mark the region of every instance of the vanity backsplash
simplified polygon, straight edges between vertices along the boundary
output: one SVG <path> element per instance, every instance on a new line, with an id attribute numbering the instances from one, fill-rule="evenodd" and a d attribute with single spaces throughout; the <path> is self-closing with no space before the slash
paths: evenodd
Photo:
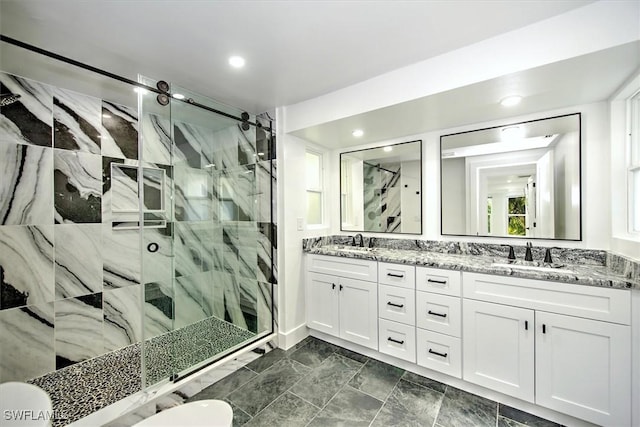
<path id="1" fill-rule="evenodd" d="M 468 242 L 440 241 L 413 239 L 402 239 L 371 237 L 363 237 L 363 243 L 365 247 L 419 251 L 425 251 L 448 254 L 480 256 L 502 258 L 506 260 L 509 252 L 509 245 Z M 596 250 L 573 248 L 562 248 L 552 247 L 552 255 L 555 262 L 566 264 L 581 265 L 606 266 L 614 273 L 619 274 L 633 282 L 640 283 L 640 262 L 602 250 Z M 307 252 L 314 248 L 329 245 L 352 245 L 353 237 L 349 235 L 332 235 L 319 237 L 303 239 L 303 251 Z M 533 261 L 543 261 L 547 247 L 537 247 L 533 246 L 532 251 Z M 524 245 L 512 245 L 517 259 L 524 259 L 526 249 Z"/>

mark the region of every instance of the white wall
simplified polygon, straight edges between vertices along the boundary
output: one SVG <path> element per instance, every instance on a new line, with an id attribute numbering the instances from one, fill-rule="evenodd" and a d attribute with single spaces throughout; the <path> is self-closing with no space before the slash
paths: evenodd
<path id="1" fill-rule="evenodd" d="M 416 233 L 420 232 L 421 214 L 421 208 L 420 204 L 421 194 L 416 194 L 416 192 L 421 192 L 420 165 L 419 161 L 402 162 L 401 171 L 401 180 L 400 184 L 401 200 L 401 228 L 403 232 Z"/>
<path id="2" fill-rule="evenodd" d="M 466 191 L 454 191 L 453 189 L 462 189 L 466 188 L 465 179 L 466 173 L 465 160 L 464 156 L 459 158 L 445 159 L 446 165 L 443 169 L 442 180 L 446 190 L 443 194 L 446 202 L 442 208 L 442 216 L 447 218 L 446 227 L 443 231 L 446 233 L 458 233 L 462 230 L 466 230 L 467 226 L 466 221 Z"/>
<path id="3" fill-rule="evenodd" d="M 289 118 L 284 132 L 289 132 L 457 88 L 479 82 L 624 44 L 638 39 L 638 17 L 640 13 L 640 3 L 636 0 L 621 0 L 617 1 L 599 1 L 551 18 L 397 70 L 382 75 L 328 94 L 287 107 Z"/>
<path id="4" fill-rule="evenodd" d="M 555 235 L 561 238 L 567 238 L 567 236 L 579 236 L 579 225 L 575 220 L 579 215 L 580 209 L 579 196 L 576 185 L 573 182 L 572 176 L 579 176 L 580 165 L 573 155 L 579 146 L 579 136 L 577 132 L 573 132 L 563 135 L 554 148 L 554 184 L 555 189 L 554 194 L 555 198 L 554 202 L 555 218 Z"/>

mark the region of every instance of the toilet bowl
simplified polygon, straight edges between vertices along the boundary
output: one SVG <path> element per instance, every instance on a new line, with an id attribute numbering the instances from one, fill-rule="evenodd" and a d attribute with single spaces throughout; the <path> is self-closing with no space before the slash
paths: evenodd
<path id="1" fill-rule="evenodd" d="M 47 393 L 37 386 L 30 384 L 18 382 L 5 382 L 0 385 L 0 427 L 47 427 L 51 426 L 51 421 L 54 415 L 51 401 Z"/>
<path id="2" fill-rule="evenodd" d="M 172 427 L 176 426 L 187 427 L 232 427 L 233 413 L 231 406 L 226 402 L 218 400 L 202 400 L 188 403 L 164 410 L 134 425 L 134 427 Z"/>

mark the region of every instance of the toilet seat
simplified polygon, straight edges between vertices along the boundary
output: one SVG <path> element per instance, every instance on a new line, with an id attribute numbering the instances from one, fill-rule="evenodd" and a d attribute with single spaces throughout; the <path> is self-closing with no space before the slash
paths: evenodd
<path id="1" fill-rule="evenodd" d="M 232 427 L 233 413 L 231 406 L 226 402 L 218 400 L 202 400 L 187 403 L 160 412 L 134 425 L 134 427 L 173 427 L 177 426 L 186 427 Z"/>

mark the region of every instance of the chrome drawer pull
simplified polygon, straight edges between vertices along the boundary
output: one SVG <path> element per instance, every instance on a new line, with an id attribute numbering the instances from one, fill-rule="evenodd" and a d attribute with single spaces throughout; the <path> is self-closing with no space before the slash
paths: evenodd
<path id="1" fill-rule="evenodd" d="M 387 273 L 387 276 L 395 277 L 399 278 L 403 278 L 405 276 L 402 274 L 397 274 L 391 273 Z"/>
<path id="2" fill-rule="evenodd" d="M 387 302 L 387 306 L 388 305 L 395 307 L 400 308 L 404 307 L 404 304 L 396 304 L 391 302 Z"/>
<path id="3" fill-rule="evenodd" d="M 430 349 L 427 351 L 431 354 L 432 354 L 445 358 L 447 357 L 448 353 L 441 353 L 434 351 L 431 349 Z"/>
<path id="4" fill-rule="evenodd" d="M 399 344 L 404 344 L 404 340 L 400 341 L 394 339 L 390 337 L 388 337 L 388 341 L 389 341 Z"/>
<path id="5" fill-rule="evenodd" d="M 428 312 L 429 315 L 439 316 L 438 317 L 446 318 L 447 317 L 447 313 L 443 314 L 435 312 L 432 312 L 430 309 Z"/>
<path id="6" fill-rule="evenodd" d="M 430 284 L 431 283 L 446 284 L 448 282 L 445 280 L 441 280 L 429 279 L 427 280 Z"/>

